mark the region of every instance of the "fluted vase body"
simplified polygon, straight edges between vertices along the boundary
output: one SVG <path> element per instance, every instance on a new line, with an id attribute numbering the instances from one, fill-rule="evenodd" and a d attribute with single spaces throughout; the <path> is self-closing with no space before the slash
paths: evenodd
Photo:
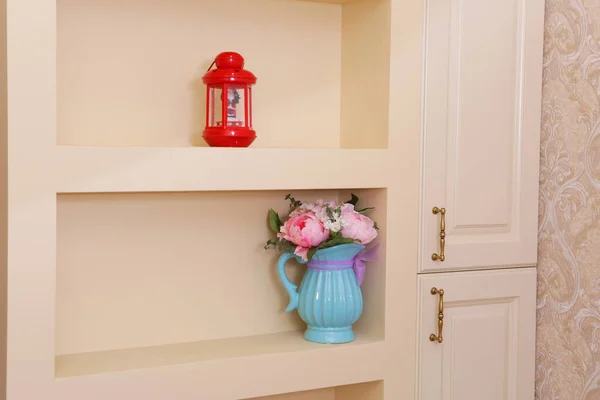
<path id="1" fill-rule="evenodd" d="M 353 244 L 346 244 L 317 251 L 307 266 L 307 270 L 299 288 L 288 280 L 285 274 L 284 264 L 288 259 L 296 257 L 290 253 L 286 253 L 281 256 L 279 263 L 279 275 L 290 297 L 290 303 L 286 311 L 291 311 L 297 308 L 301 319 L 308 325 L 304 336 L 306 340 L 319 343 L 343 343 L 352 341 L 355 337 L 352 326 L 360 318 L 363 308 L 363 298 L 354 270 L 356 256 L 363 250 L 364 246 Z"/>

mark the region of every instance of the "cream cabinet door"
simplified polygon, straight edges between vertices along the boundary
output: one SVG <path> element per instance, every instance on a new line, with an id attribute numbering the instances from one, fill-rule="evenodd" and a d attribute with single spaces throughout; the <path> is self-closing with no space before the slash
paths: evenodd
<path id="1" fill-rule="evenodd" d="M 426 25 L 424 109 L 423 138 L 421 259 L 420 268 L 422 272 L 447 270 L 536 265 L 537 212 L 544 8 L 544 0 L 427 0 Z M 441 252 L 440 235 L 441 215 L 432 213 L 434 207 L 445 208 L 445 261 L 433 261 L 432 254 Z"/>
<path id="2" fill-rule="evenodd" d="M 419 315 L 417 400 L 531 400 L 534 396 L 536 307 L 536 268 L 423 275 L 419 276 L 420 308 Z M 442 342 L 430 341 L 430 334 L 438 335 L 438 320 L 440 295 L 431 293 L 432 288 L 444 289 Z"/>

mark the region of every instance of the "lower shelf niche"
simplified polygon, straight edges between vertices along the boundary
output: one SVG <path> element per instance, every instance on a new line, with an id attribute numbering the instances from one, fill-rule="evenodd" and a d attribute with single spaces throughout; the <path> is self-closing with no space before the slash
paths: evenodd
<path id="1" fill-rule="evenodd" d="M 372 382 L 328 388 L 317 390 L 300 392 L 250 399 L 247 400 L 383 400 L 383 389 L 384 385 L 383 381 Z"/>
<path id="2" fill-rule="evenodd" d="M 289 203 L 284 199 L 288 191 L 256 191 L 251 192 L 136 193 L 124 194 L 59 194 L 57 201 L 56 349 L 56 377 L 67 377 L 283 352 L 321 349 L 329 347 L 303 341 L 301 332 L 305 326 L 296 313 L 284 313 L 288 297 L 277 276 L 276 263 L 280 253 L 262 248 L 271 235 L 265 217 L 270 207 L 285 215 Z M 365 305 L 361 319 L 355 326 L 357 340 L 347 346 L 378 343 L 384 336 L 386 190 L 382 189 L 293 191 L 296 198 L 308 201 L 320 198 L 341 201 L 349 199 L 351 193 L 358 194 L 363 205 L 377 207 L 372 216 L 379 223 L 380 260 L 369 264 L 366 280 L 362 287 Z M 298 284 L 306 267 L 290 261 L 288 268 L 289 277 Z"/>

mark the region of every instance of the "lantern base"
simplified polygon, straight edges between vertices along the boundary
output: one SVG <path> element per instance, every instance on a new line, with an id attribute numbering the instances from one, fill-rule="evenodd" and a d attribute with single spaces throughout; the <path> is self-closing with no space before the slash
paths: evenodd
<path id="1" fill-rule="evenodd" d="M 249 128 L 230 127 L 226 128 L 218 127 L 211 127 L 204 130 L 203 137 L 207 144 L 212 147 L 249 147 L 256 138 L 256 132 Z"/>

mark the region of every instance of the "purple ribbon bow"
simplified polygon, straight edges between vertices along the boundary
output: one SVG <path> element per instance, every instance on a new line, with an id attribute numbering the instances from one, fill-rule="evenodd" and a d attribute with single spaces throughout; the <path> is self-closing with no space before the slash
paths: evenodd
<path id="1" fill-rule="evenodd" d="M 307 263 L 307 267 L 310 269 L 324 271 L 338 271 L 352 268 L 355 274 L 357 283 L 360 287 L 364 281 L 366 269 L 366 261 L 376 261 L 379 243 L 371 248 L 361 250 L 353 259 L 347 260 L 313 260 Z"/>
<path id="2" fill-rule="evenodd" d="M 377 259 L 377 255 L 379 244 L 378 244 L 368 249 L 366 248 L 361 251 L 354 257 L 353 262 L 353 268 L 356 278 L 357 283 L 360 287 L 364 281 L 366 269 L 366 262 L 370 261 L 374 261 Z"/>

